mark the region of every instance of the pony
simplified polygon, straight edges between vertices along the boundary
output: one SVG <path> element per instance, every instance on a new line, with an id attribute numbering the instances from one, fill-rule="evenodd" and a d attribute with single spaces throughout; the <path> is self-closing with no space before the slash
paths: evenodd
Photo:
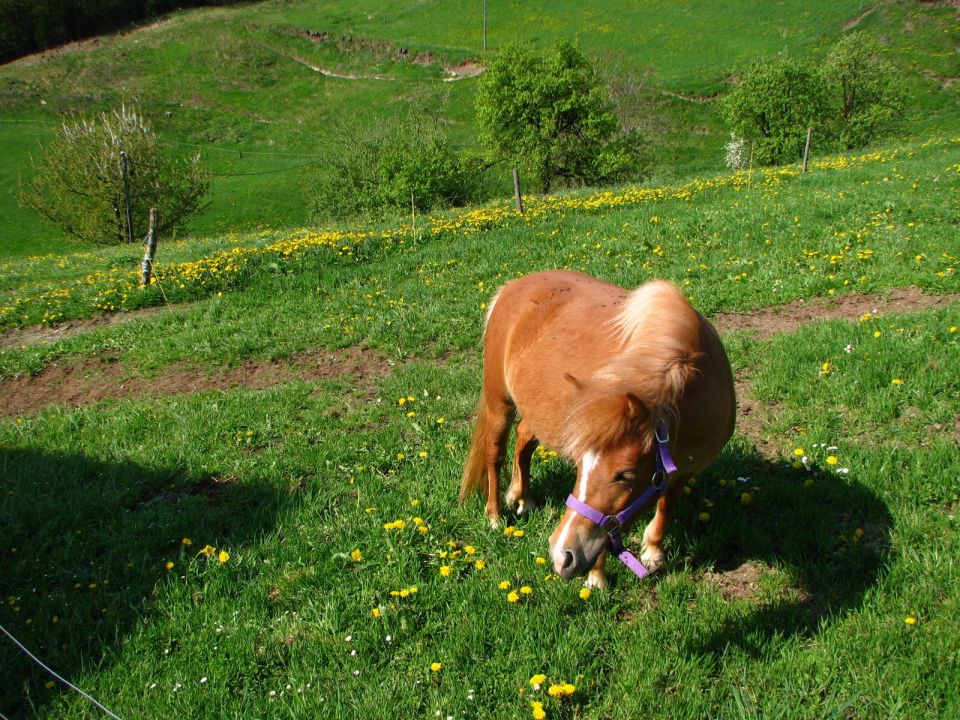
<path id="1" fill-rule="evenodd" d="M 726 352 L 715 329 L 670 282 L 656 279 L 630 291 L 577 272 L 558 270 L 529 274 L 500 287 L 490 304 L 484 324 L 482 386 L 471 443 L 465 460 L 460 493 L 461 502 L 477 489 L 486 495 L 485 512 L 495 530 L 501 519 L 500 478 L 510 430 L 518 416 L 512 474 L 505 500 L 521 515 L 535 508 L 529 486 L 531 457 L 540 443 L 577 463 L 576 481 L 563 517 L 548 541 L 554 571 L 564 579 L 586 575 L 587 586 L 607 587 L 605 560 L 610 549 L 627 564 L 619 532 L 632 524 L 633 516 L 656 505 L 655 514 L 643 532 L 640 577 L 664 564 L 662 543 L 671 513 L 689 479 L 715 459 L 734 431 L 736 404 L 733 378 Z"/>

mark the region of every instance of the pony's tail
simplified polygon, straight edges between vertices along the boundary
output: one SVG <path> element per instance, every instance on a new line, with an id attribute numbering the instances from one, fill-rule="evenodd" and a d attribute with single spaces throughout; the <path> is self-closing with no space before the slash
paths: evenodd
<path id="1" fill-rule="evenodd" d="M 487 410 L 484 398 L 482 394 L 477 406 L 475 426 L 469 450 L 465 462 L 462 478 L 459 500 L 463 501 L 477 489 L 486 495 L 486 472 L 485 453 L 487 442 L 488 429 L 487 424 Z"/>

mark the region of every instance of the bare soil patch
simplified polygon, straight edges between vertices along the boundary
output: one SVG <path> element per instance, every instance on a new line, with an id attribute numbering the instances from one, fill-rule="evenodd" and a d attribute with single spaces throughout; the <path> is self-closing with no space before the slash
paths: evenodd
<path id="1" fill-rule="evenodd" d="M 902 313 L 943 306 L 960 301 L 960 293 L 941 295 L 926 295 L 916 287 L 908 287 L 877 294 L 852 293 L 828 299 L 798 300 L 785 305 L 744 313 L 720 313 L 712 318 L 712 323 L 721 334 L 743 330 L 752 331 L 758 339 L 767 339 L 778 333 L 792 332 L 798 329 L 801 325 L 815 321 L 831 319 L 857 320 L 866 313 L 878 316 L 894 313 Z"/>
<path id="2" fill-rule="evenodd" d="M 485 67 L 474 60 L 468 60 L 457 65 L 445 65 L 444 70 L 447 75 L 444 81 L 450 82 L 480 75 L 485 71 Z"/>
<path id="3" fill-rule="evenodd" d="M 726 600 L 736 600 L 751 599 L 761 593 L 760 583 L 764 577 L 777 575 L 777 569 L 755 562 L 746 562 L 736 567 L 726 570 L 715 570 L 704 573 L 704 581 L 718 588 Z"/>
<path id="4" fill-rule="evenodd" d="M 0 416 L 22 415 L 34 412 L 49 405 L 84 406 L 108 399 L 154 398 L 190 394 L 205 390 L 226 390 L 237 388 L 262 389 L 300 379 L 313 381 L 352 377 L 362 389 L 390 373 L 391 365 L 386 357 L 368 348 L 349 348 L 341 351 L 318 351 L 283 362 L 248 361 L 237 367 L 208 369 L 180 363 L 168 367 L 153 375 L 144 375 L 109 356 L 87 359 L 78 363 L 52 364 L 35 376 L 13 378 L 0 381 Z"/>

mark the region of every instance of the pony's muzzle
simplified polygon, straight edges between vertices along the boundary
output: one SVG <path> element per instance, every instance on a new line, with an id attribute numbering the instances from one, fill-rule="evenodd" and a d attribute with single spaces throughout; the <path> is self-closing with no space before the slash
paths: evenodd
<path id="1" fill-rule="evenodd" d="M 550 550 L 554 571 L 564 579 L 586 575 L 593 567 L 602 551 L 608 546 L 608 536 L 603 530 L 581 517 L 577 513 L 568 510 L 561 523 L 550 538 Z"/>

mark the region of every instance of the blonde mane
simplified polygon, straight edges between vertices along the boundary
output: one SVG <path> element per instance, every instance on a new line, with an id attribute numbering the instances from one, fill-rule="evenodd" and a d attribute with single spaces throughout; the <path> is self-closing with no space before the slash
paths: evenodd
<path id="1" fill-rule="evenodd" d="M 579 391 L 571 406 L 566 424 L 565 452 L 576 459 L 588 451 L 601 451 L 632 438 L 641 439 L 645 445 L 652 444 L 653 430 L 662 419 L 673 412 L 686 386 L 697 372 L 696 363 L 699 357 L 699 316 L 686 299 L 673 285 L 664 281 L 651 281 L 631 293 L 623 309 L 610 323 L 621 351 L 578 387 Z"/>

